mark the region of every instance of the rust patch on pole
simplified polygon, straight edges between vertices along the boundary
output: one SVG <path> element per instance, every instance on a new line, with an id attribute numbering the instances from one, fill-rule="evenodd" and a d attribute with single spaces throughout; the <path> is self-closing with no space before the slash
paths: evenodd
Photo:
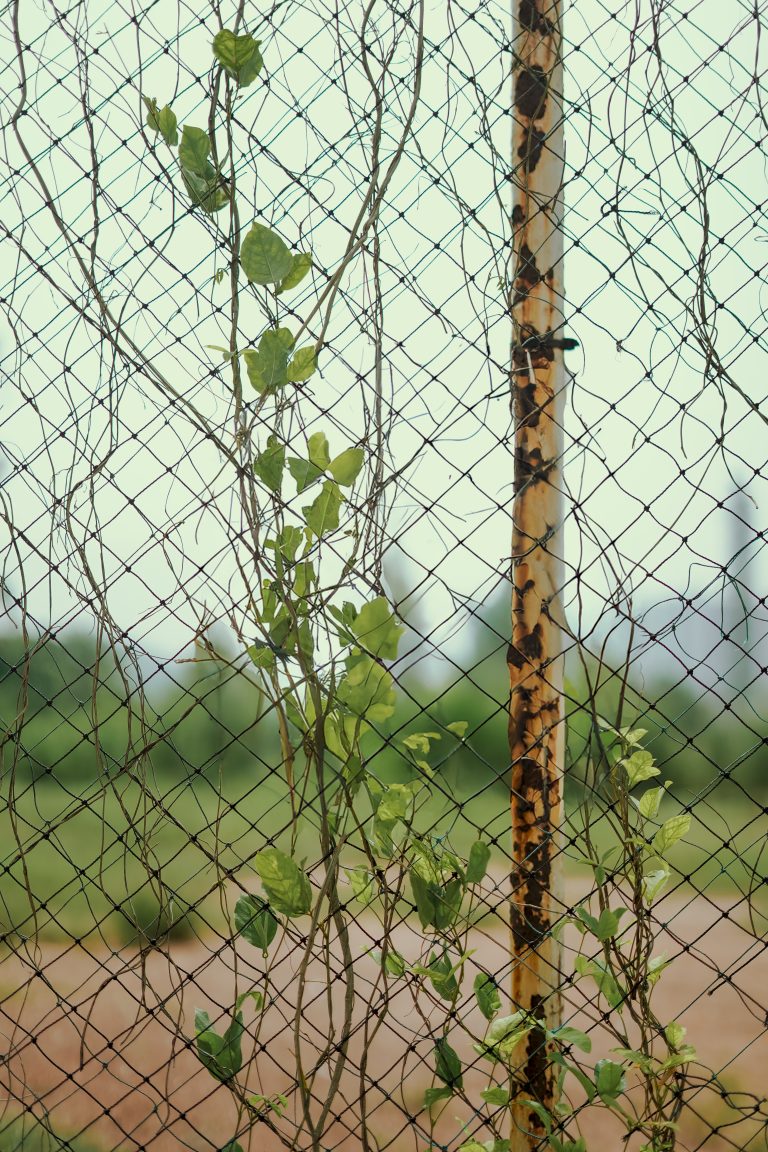
<path id="1" fill-rule="evenodd" d="M 546 1130 L 539 1116 L 522 1102 L 531 1099 L 552 1110 L 555 1104 L 555 1077 L 544 1032 L 560 1023 L 560 949 L 551 932 L 559 914 L 558 835 L 561 820 L 564 735 L 562 692 L 562 652 L 559 599 L 562 587 L 562 503 L 560 478 L 565 375 L 558 341 L 563 338 L 562 217 L 563 132 L 562 123 L 561 0 L 520 0 L 517 9 L 513 86 L 513 175 L 514 280 L 508 297 L 514 330 L 511 360 L 515 442 L 512 562 L 512 640 L 507 654 L 511 688 L 509 735 L 511 762 L 513 858 L 511 924 L 513 962 L 512 994 L 515 1004 L 542 1023 L 529 1034 L 516 1071 L 517 1094 L 513 1106 L 512 1152 L 524 1152 L 540 1146 Z"/>

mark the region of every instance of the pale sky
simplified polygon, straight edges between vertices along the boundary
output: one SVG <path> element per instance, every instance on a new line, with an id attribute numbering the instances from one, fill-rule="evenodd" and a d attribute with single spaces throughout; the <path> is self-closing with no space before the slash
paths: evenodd
<path id="1" fill-rule="evenodd" d="M 615 80 L 627 61 L 629 5 L 612 21 L 601 3 L 566 4 L 565 314 L 581 349 L 570 354 L 565 457 L 565 566 L 582 572 L 585 634 L 616 597 L 618 569 L 639 613 L 663 625 L 678 616 L 685 596 L 719 622 L 724 565 L 766 523 L 765 424 L 726 384 L 727 411 L 714 385 L 702 386 L 702 357 L 693 340 L 680 344 L 684 307 L 697 288 L 691 261 L 702 245 L 702 218 L 691 190 L 704 179 L 709 207 L 708 313 L 715 312 L 720 358 L 741 388 L 758 403 L 765 400 L 764 342 L 765 167 L 758 141 L 765 129 L 749 75 L 762 72 L 751 11 L 744 3 L 691 2 L 685 22 L 670 8 L 662 34 L 668 94 L 656 84 L 648 27 L 641 21 L 629 86 Z M 422 99 L 412 139 L 381 216 L 389 465 L 404 471 L 391 512 L 393 586 L 433 642 L 461 652 L 466 604 L 483 603 L 508 569 L 512 467 L 506 366 L 511 329 L 497 285 L 510 228 L 506 180 L 511 129 L 507 5 L 479 4 L 475 20 L 437 0 L 428 5 Z M 4 511 L 18 531 L 11 548 L 7 525 L 0 526 L 8 587 L 18 595 L 22 559 L 31 614 L 42 624 L 90 623 L 62 576 L 83 584 L 56 498 L 72 495 L 70 525 L 119 625 L 161 662 L 188 645 L 204 604 L 217 616 L 242 595 L 225 524 L 233 512 L 230 473 L 149 382 L 109 363 L 108 351 L 29 262 L 38 259 L 75 298 L 84 285 L 30 178 L 24 173 L 1 184 L 2 220 L 29 253 L 19 260 L 13 242 L 0 238 L 3 297 L 12 293 L 19 352 L 6 321 L 0 327 Z M 184 191 L 175 175 L 176 206 L 139 134 L 138 44 L 144 93 L 172 103 L 180 123 L 206 124 L 202 102 L 214 23 L 158 4 L 134 28 L 126 5 L 88 6 L 94 141 L 101 169 L 96 277 L 128 333 L 167 377 L 214 425 L 223 421 L 229 396 L 224 378 L 210 378 L 226 328 L 214 309 L 226 301 L 226 285 L 214 285 L 216 222 L 185 214 Z M 365 126 L 352 121 L 341 80 L 358 109 L 372 105 L 350 27 L 335 29 L 322 2 L 278 6 L 272 29 L 248 28 L 261 38 L 266 72 L 244 95 L 239 110 L 241 216 L 271 225 L 295 248 L 311 247 L 319 269 L 334 270 L 360 199 L 367 141 Z M 92 238 L 88 149 L 72 43 L 46 10 L 24 13 L 30 108 L 21 129 L 85 255 Z M 336 453 L 358 440 L 371 396 L 370 259 L 360 258 L 350 268 L 305 409 L 310 431 L 325 429 Z M 384 124 L 384 155 L 400 131 L 412 64 L 410 39 L 396 50 Z M 7 120 L 16 98 L 12 65 L 2 78 L 3 147 L 11 168 L 24 166 Z M 306 314 L 323 279 L 307 280 L 287 301 L 299 318 Z M 244 296 L 240 338 L 255 339 L 264 326 L 255 303 Z M 755 594 L 765 589 L 760 540 L 744 554 Z M 488 142 L 480 138 L 483 92 L 501 199 L 496 198 Z M 733 516 L 733 492 L 741 484 L 748 493 Z M 567 619 L 578 627 L 571 580 Z M 755 619 L 750 644 L 759 643 L 765 627 Z M 618 180 L 623 240 L 614 210 Z M 337 34 L 345 48 L 346 69 L 339 67 Z M 707 632 L 697 617 L 691 637 Z M 457 26 L 449 41 L 447 13 Z"/>

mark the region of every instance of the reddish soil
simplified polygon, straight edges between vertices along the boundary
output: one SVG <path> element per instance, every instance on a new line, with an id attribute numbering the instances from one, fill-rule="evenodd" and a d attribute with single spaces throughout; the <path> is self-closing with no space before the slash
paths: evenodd
<path id="1" fill-rule="evenodd" d="M 240 940 L 237 953 L 212 941 L 170 944 L 164 951 L 113 953 L 103 944 L 31 947 L 0 959 L 0 1020 L 7 1050 L 3 1081 L 11 1113 L 26 1103 L 37 1116 L 47 1113 L 53 1130 L 68 1135 L 84 1132 L 96 1148 L 169 1152 L 183 1148 L 204 1152 L 225 1147 L 239 1127 L 230 1091 L 212 1080 L 189 1047 L 194 1007 L 205 1007 L 214 1020 L 233 1003 L 234 992 L 260 985 L 264 973 L 259 952 Z M 659 947 L 672 961 L 656 988 L 654 1002 L 659 1019 L 683 1023 L 701 1061 L 691 1069 L 700 1086 L 682 1115 L 680 1148 L 724 1151 L 765 1145 L 766 1107 L 738 1123 L 719 1090 L 710 1085 L 708 1069 L 714 1068 L 742 1107 L 751 1109 L 750 1092 L 765 1099 L 768 1059 L 765 1028 L 768 999 L 768 949 L 750 932 L 743 904 L 675 896 L 659 902 L 659 914 L 671 927 Z M 351 942 L 355 963 L 354 1034 L 337 1094 L 316 1147 L 351 1152 L 362 1147 L 359 1097 L 362 1077 L 370 1147 L 423 1152 L 433 1139 L 453 1150 L 472 1133 L 488 1138 L 469 1104 L 456 1098 L 446 1105 L 434 1130 L 421 1106 L 424 1089 L 433 1084 L 433 1044 L 427 1028 L 441 1017 L 437 1010 L 420 1015 L 427 996 L 414 997 L 410 980 L 389 981 L 389 1013 L 378 1019 L 374 1010 L 385 999 L 381 970 L 367 952 L 374 945 L 375 919 L 367 915 L 354 929 Z M 302 1120 L 301 1096 L 292 1075 L 297 1050 L 303 1064 L 312 1120 L 316 1125 L 338 1054 L 315 1070 L 318 1050 L 339 1035 L 344 989 L 341 978 L 329 1003 L 319 957 L 309 964 L 303 1010 L 295 1017 L 300 948 L 285 940 L 271 960 L 271 1004 L 257 1039 L 251 1026 L 242 1046 L 250 1063 L 242 1075 L 250 1093 L 284 1093 L 288 1101 L 283 1117 L 271 1114 L 279 1131 L 291 1137 Z M 605 1054 L 618 1042 L 600 1033 L 586 980 L 570 991 L 565 1015 L 570 1023 L 589 1031 L 595 1043 L 591 1058 Z M 474 959 L 505 984 L 508 971 L 504 926 L 488 927 L 490 919 L 476 929 Z M 590 1152 L 638 1147 L 640 1141 L 623 1142 L 621 1130 L 603 1108 L 590 1108 L 582 1126 Z M 269 1152 L 284 1145 L 264 1121 L 239 1140 L 246 1152 Z M 465 1074 L 466 1096 L 477 1103 L 490 1066 L 480 1061 Z M 401 925 L 397 943 L 408 960 L 416 959 L 419 937 Z M 465 1061 L 473 1060 L 470 1036 L 456 1023 L 450 1039 Z M 461 1020 L 480 1036 L 485 1023 L 469 1009 Z M 330 961 L 336 971 L 342 967 L 339 941 L 330 941 Z M 306 1126 L 295 1141 L 297 1150 L 314 1147 Z M 246 1027 L 254 1021 L 253 1005 L 245 1001 Z M 473 959 L 469 961 L 465 987 L 471 989 Z M 578 937 L 566 937 L 566 950 L 573 949 Z"/>

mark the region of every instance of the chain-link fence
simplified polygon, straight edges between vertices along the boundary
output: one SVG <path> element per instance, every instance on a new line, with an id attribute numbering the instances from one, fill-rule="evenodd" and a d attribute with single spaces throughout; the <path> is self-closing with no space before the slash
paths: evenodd
<path id="1" fill-rule="evenodd" d="M 2 632 L 2 1094 L 0 1150 L 440 1150 L 759 1149 L 768 1145 L 766 897 L 766 392 L 763 293 L 766 112 L 762 100 L 765 4 L 708 0 L 445 2 L 276 2 L 269 9 L 184 3 L 35 5 L 14 0 L 4 12 L 2 98 Z"/>

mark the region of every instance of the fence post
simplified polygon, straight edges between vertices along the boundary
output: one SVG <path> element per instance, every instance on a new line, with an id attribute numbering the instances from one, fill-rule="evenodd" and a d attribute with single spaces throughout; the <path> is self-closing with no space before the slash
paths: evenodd
<path id="1" fill-rule="evenodd" d="M 512 1152 L 539 1147 L 545 1131 L 541 1118 L 522 1102 L 533 1099 L 551 1110 L 555 1102 L 555 1078 L 549 1065 L 543 1029 L 555 1027 L 560 1020 L 560 948 L 551 931 L 557 912 L 558 830 L 561 818 L 564 737 L 559 596 L 562 586 L 562 504 L 560 470 L 563 444 L 564 372 L 560 342 L 563 338 L 562 225 L 563 133 L 562 117 L 561 0 L 519 0 L 513 50 L 513 184 L 514 274 L 509 305 L 513 320 L 512 385 L 515 426 L 515 447 L 512 564 L 512 642 L 507 653 L 511 687 L 509 736 L 512 771 L 511 811 L 513 842 L 511 917 L 512 955 L 512 994 L 515 1006 L 534 1015 L 543 1025 L 529 1033 L 519 1059 L 511 1141 Z"/>

